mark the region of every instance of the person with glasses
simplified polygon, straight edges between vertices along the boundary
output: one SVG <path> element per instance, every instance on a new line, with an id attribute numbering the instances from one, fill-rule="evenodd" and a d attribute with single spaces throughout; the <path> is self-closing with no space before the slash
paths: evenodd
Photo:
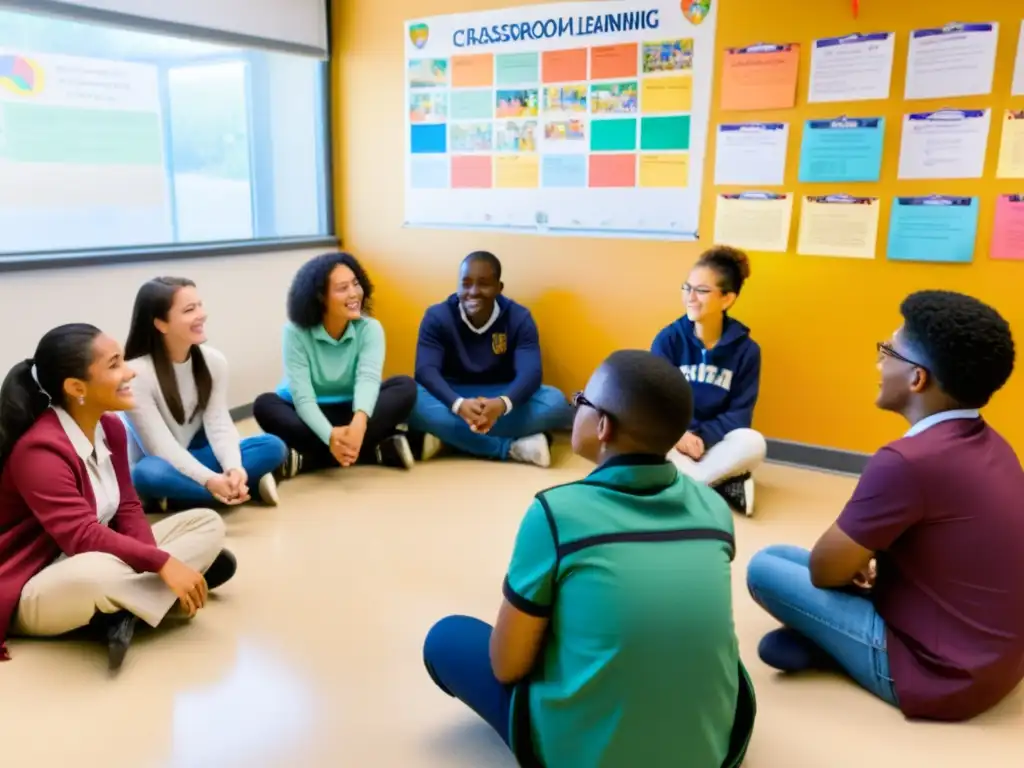
<path id="1" fill-rule="evenodd" d="M 729 315 L 751 270 L 748 257 L 742 250 L 719 245 L 704 253 L 693 267 L 683 287 L 683 297 L 686 313 L 661 331 L 654 340 L 650 351 L 680 368 L 692 387 L 694 402 L 693 419 L 668 455 L 681 472 L 714 488 L 738 511 L 752 516 L 754 509 L 754 485 L 751 472 L 765 459 L 767 448 L 764 436 L 751 428 L 754 408 L 758 397 L 761 362 L 760 346 L 751 338 L 749 328 Z"/>
<path id="2" fill-rule="evenodd" d="M 740 657 L 733 619 L 731 565 L 735 550 L 732 514 L 720 495 L 679 472 L 665 457 L 693 416 L 690 387 L 677 367 L 643 350 L 613 352 L 593 374 L 584 392 L 574 397 L 573 452 L 598 465 L 585 479 L 538 493 L 521 523 L 506 577 L 496 627 L 467 616 L 447 617 L 431 628 L 424 644 L 424 660 L 428 673 L 442 691 L 463 701 L 495 729 L 523 766 L 658 768 L 681 765 L 734 767 L 741 764 L 752 732 L 756 707 L 753 689 Z"/>
<path id="3" fill-rule="evenodd" d="M 420 325 L 416 356 L 415 376 L 419 392 L 409 425 L 418 442 L 417 452 L 424 461 L 437 454 L 443 445 L 477 457 L 549 467 L 551 460 L 548 433 L 570 428 L 572 413 L 565 396 L 557 389 L 542 384 L 542 367 L 538 330 L 529 309 L 503 296 L 502 269 L 499 259 L 488 251 L 471 252 L 461 263 L 458 290 L 445 301 L 428 309 Z"/>
<path id="4" fill-rule="evenodd" d="M 840 669 L 869 691 L 913 718 L 949 721 L 970 719 L 1004 699 L 1024 678 L 1024 471 L 1010 444 L 978 413 L 1011 376 L 1016 351 L 1008 323 L 992 308 L 971 297 L 947 291 L 922 291 L 908 296 L 899 307 L 904 321 L 891 340 L 878 344 L 880 379 L 877 407 L 901 415 L 909 424 L 907 432 L 872 455 L 846 508 L 810 551 L 792 546 L 772 546 L 754 555 L 748 567 L 748 586 L 754 599 L 785 626 L 766 635 L 759 648 L 764 663 L 789 673 L 808 669 Z"/>

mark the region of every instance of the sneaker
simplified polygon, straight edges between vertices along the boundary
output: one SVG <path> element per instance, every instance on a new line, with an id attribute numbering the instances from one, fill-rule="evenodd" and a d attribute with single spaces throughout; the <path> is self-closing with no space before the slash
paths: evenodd
<path id="1" fill-rule="evenodd" d="M 435 436 L 428 433 L 423 435 L 423 444 L 420 459 L 422 461 L 428 461 L 436 457 L 441 451 L 443 447 L 443 443 Z"/>
<path id="2" fill-rule="evenodd" d="M 273 474 L 265 474 L 260 478 L 257 489 L 260 500 L 265 504 L 269 506 L 278 506 L 280 501 L 276 481 Z"/>
<path id="3" fill-rule="evenodd" d="M 754 482 L 752 476 L 749 473 L 726 480 L 713 488 L 734 510 L 744 514 L 749 517 L 753 515 L 754 489 Z"/>
<path id="4" fill-rule="evenodd" d="M 293 478 L 301 472 L 302 466 L 302 455 L 298 453 L 295 449 L 289 448 L 288 453 L 283 464 L 276 469 L 273 474 L 277 480 L 284 480 Z"/>
<path id="5" fill-rule="evenodd" d="M 377 463 L 382 466 L 408 470 L 414 466 L 415 460 L 407 438 L 404 434 L 396 434 L 380 442 L 376 447 Z"/>
<path id="6" fill-rule="evenodd" d="M 208 590 L 212 591 L 226 583 L 235 575 L 237 568 L 237 559 L 228 549 L 222 549 L 214 561 L 204 574 Z"/>
<path id="7" fill-rule="evenodd" d="M 547 438 L 542 433 L 519 439 L 512 443 L 509 452 L 509 458 L 519 463 L 530 464 L 544 468 L 550 467 L 551 461 L 550 447 Z"/>

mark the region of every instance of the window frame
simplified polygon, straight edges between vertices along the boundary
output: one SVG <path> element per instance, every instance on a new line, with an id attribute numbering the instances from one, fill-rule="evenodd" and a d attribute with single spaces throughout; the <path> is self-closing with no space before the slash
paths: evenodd
<path id="1" fill-rule="evenodd" d="M 332 4 L 327 2 L 328 58 L 320 63 L 320 99 L 323 119 L 316 135 L 321 166 L 317 175 L 317 197 L 322 203 L 325 234 L 316 235 L 189 243 L 172 243 L 144 246 L 130 246 L 0 253 L 0 274 L 7 273 L 62 268 L 157 262 L 180 259 L 233 257 L 319 247 L 340 249 L 341 243 L 337 233 L 334 194 L 334 100 L 332 96 L 333 67 Z M 258 183 L 253 183 L 252 202 L 254 219 L 266 209 L 268 196 L 259 192 Z M 161 63 L 158 74 L 162 98 L 167 96 L 169 67 Z M 248 60 L 247 85 L 253 98 L 251 51 L 242 49 L 239 55 Z M 173 228 L 177 232 L 176 197 L 173 180 L 169 183 L 170 205 L 174 217 Z M 254 114 L 268 107 L 254 99 L 249 106 L 250 125 Z M 258 181 L 260 162 L 253 165 L 254 179 Z M 170 116 L 166 112 L 163 116 L 165 131 L 169 128 Z M 256 147 L 250 142 L 250 157 L 255 160 Z M 154 34 L 166 34 L 165 30 L 147 29 Z M 227 57 L 213 56 L 210 62 Z M 165 166 L 174 158 L 165 157 Z M 87 23 L 104 23 L 91 20 Z"/>

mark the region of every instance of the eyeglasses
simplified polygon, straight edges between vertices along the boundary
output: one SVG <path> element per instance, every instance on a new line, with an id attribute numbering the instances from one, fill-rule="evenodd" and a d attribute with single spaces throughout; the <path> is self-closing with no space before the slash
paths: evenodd
<path id="1" fill-rule="evenodd" d="M 707 296 L 714 292 L 715 289 L 704 286 L 693 286 L 688 283 L 684 283 L 682 287 L 683 292 L 687 294 L 691 293 L 695 293 L 700 296 Z"/>
<path id="2" fill-rule="evenodd" d="M 584 396 L 583 392 L 576 392 L 573 396 L 571 402 L 573 407 L 577 409 L 581 407 L 588 407 L 594 410 L 600 411 L 601 410 Z"/>
<path id="3" fill-rule="evenodd" d="M 883 356 L 889 357 L 916 367 L 928 370 L 927 366 L 904 356 L 894 349 L 891 343 L 887 342 L 876 342 L 876 348 L 879 355 L 879 360 Z"/>

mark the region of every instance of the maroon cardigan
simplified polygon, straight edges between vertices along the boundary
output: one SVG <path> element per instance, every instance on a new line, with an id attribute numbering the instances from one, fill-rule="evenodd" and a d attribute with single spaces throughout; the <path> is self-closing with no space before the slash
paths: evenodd
<path id="1" fill-rule="evenodd" d="M 48 409 L 18 441 L 4 465 L 0 481 L 0 661 L 9 658 L 4 643 L 24 586 L 33 577 L 63 554 L 71 556 L 87 552 L 103 552 L 113 555 L 139 572 L 159 572 L 170 556 L 159 549 L 131 481 L 126 432 L 120 418 L 107 414 L 101 420 L 119 485 L 120 504 L 108 528 L 98 521 L 96 502 L 85 464 L 76 452 L 54 412 Z"/>

